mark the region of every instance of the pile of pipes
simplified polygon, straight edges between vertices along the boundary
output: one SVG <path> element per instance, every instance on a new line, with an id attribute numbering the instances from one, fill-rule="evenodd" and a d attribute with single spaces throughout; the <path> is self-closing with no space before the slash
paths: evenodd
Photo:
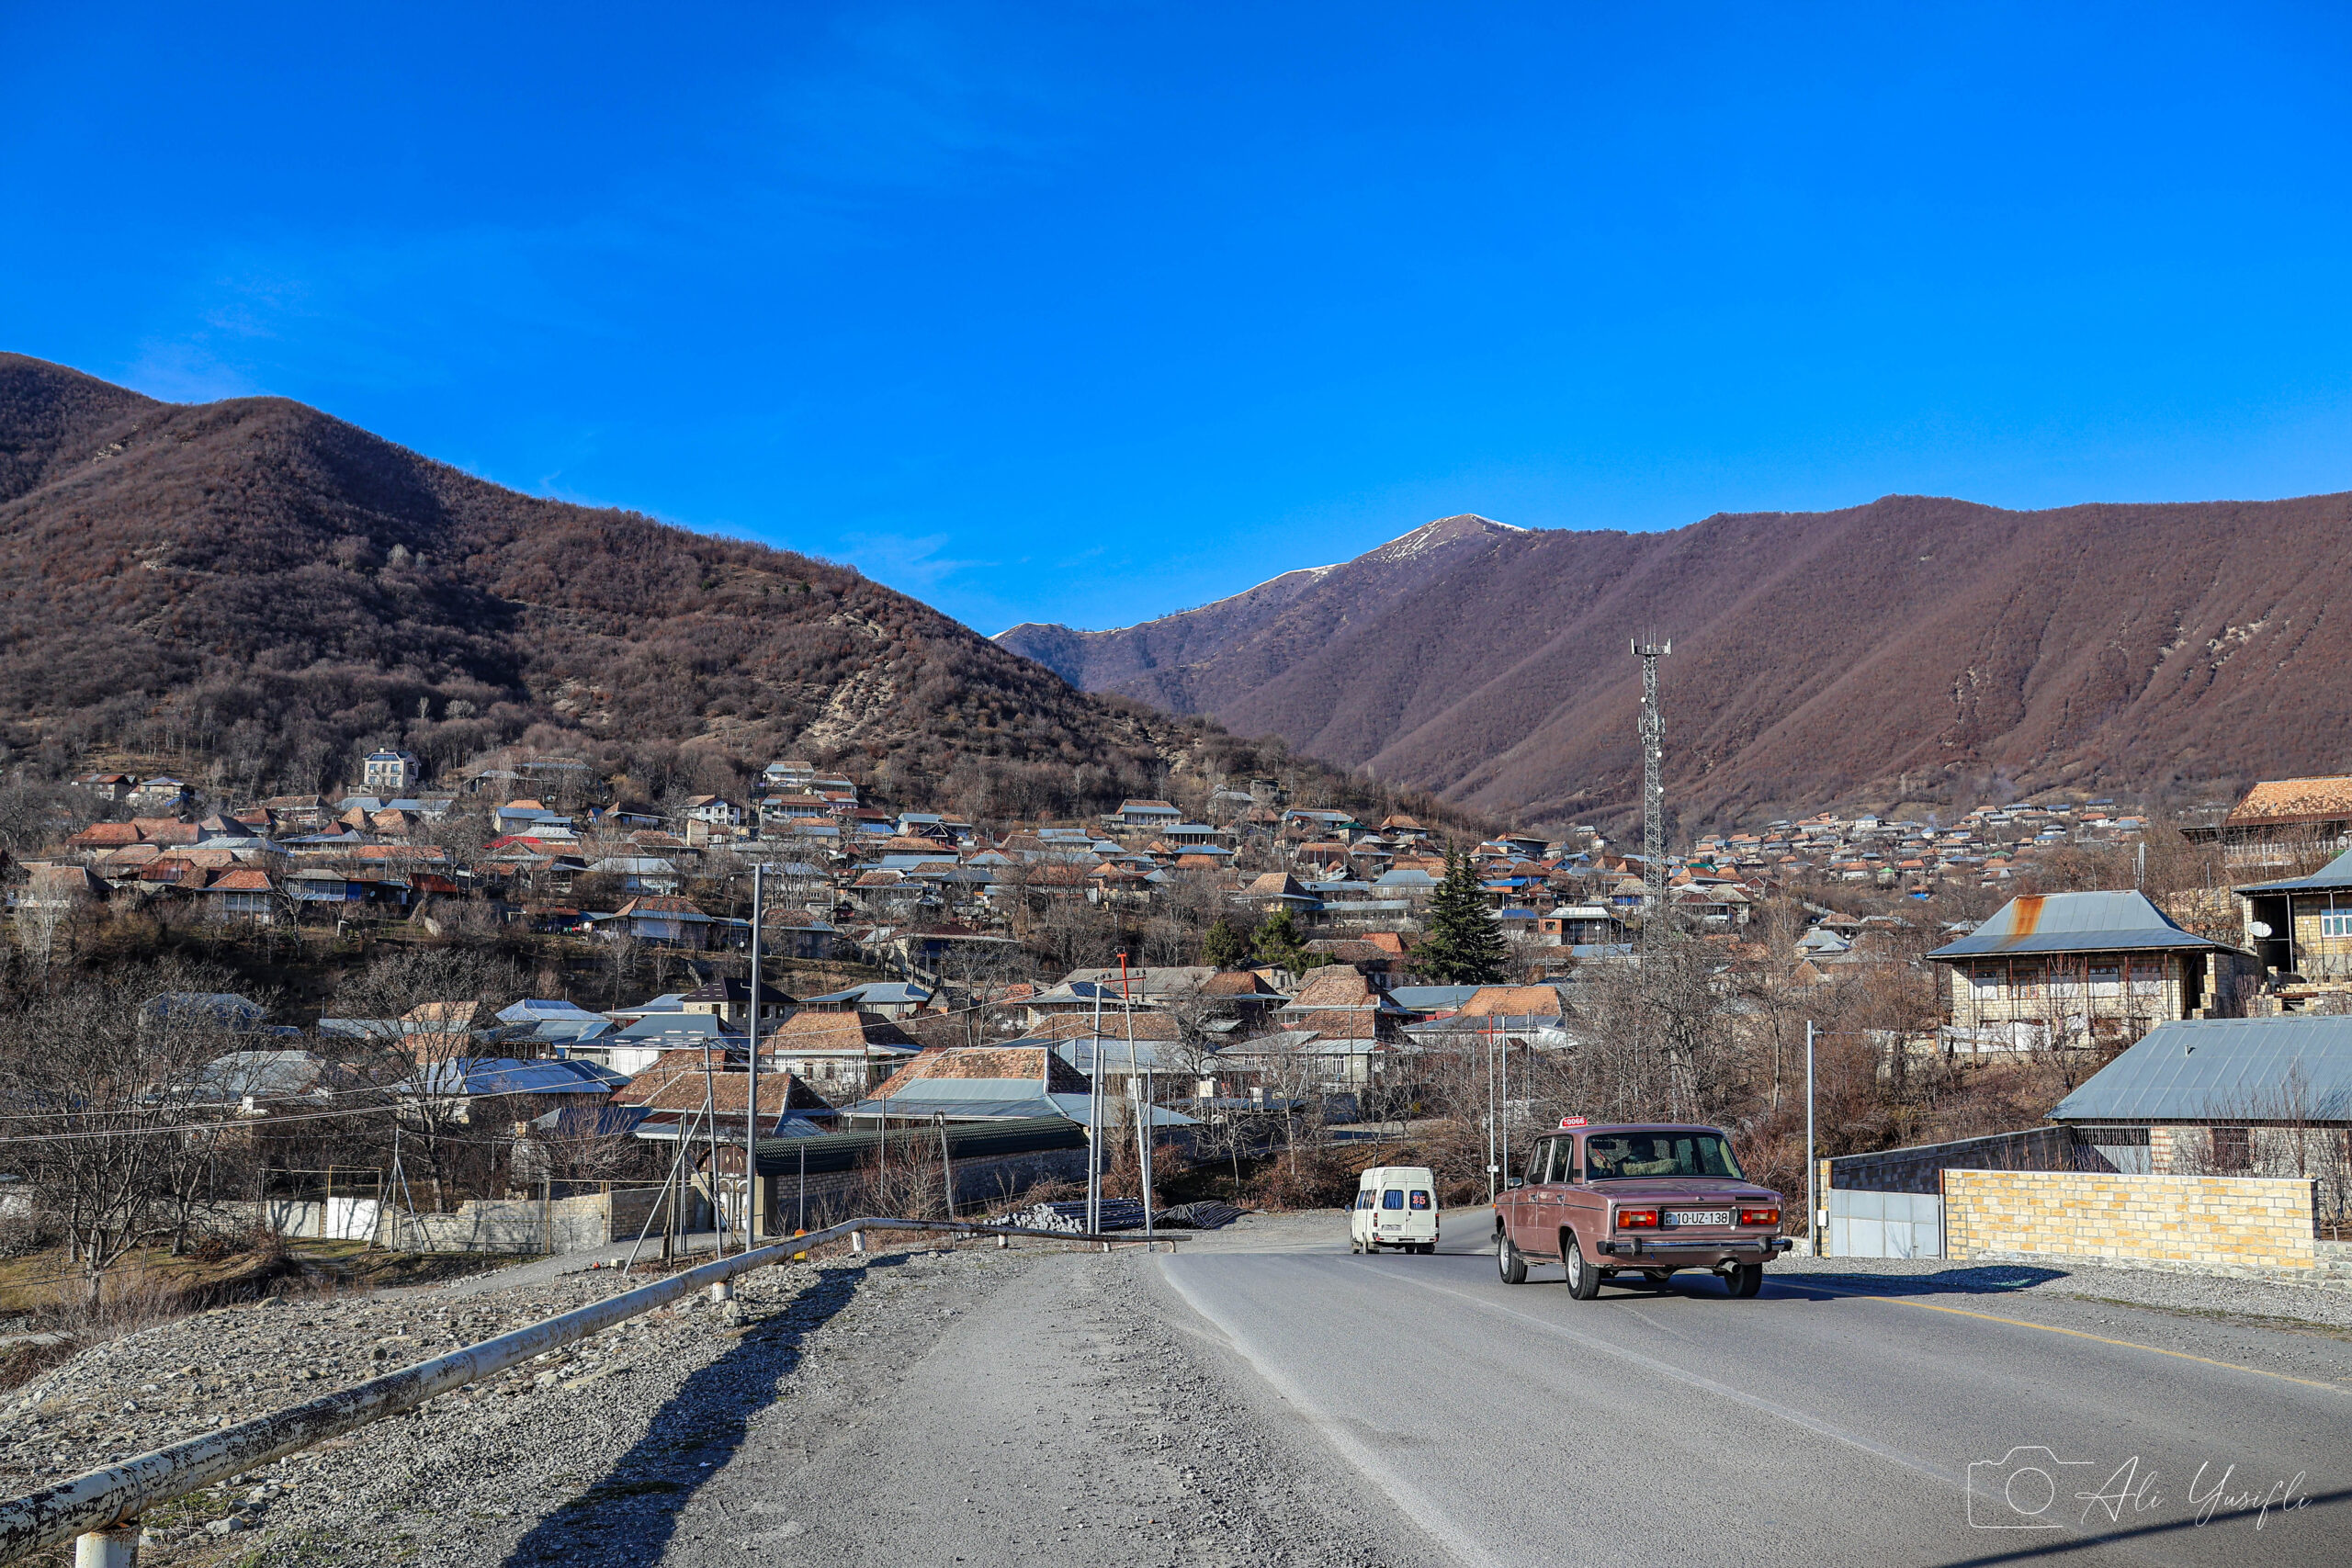
<path id="1" fill-rule="evenodd" d="M 1087 1233 L 1088 1204 L 1081 1201 L 1041 1202 L 998 1218 L 994 1224 L 1080 1235 Z M 1144 1207 L 1139 1200 L 1105 1198 L 1100 1201 L 1099 1234 L 1144 1228 Z"/>

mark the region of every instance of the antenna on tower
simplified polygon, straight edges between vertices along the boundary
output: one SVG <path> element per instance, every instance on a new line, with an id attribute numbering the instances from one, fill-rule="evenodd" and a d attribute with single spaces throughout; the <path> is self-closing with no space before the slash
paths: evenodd
<path id="1" fill-rule="evenodd" d="M 1657 660 L 1671 652 L 1671 639 L 1636 638 L 1631 644 L 1631 652 L 1643 660 L 1643 693 L 1639 725 L 1644 754 L 1644 911 L 1645 927 L 1655 919 L 1665 894 L 1662 760 L 1663 733 L 1658 697 Z"/>

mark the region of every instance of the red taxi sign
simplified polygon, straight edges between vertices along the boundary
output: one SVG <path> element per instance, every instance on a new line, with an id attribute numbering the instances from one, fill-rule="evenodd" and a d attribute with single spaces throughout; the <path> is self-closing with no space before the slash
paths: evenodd
<path id="1" fill-rule="evenodd" d="M 1589 1124 L 1588 1118 L 1580 1115 L 1571 1117 L 1563 1117 L 1558 1123 L 1559 1127 L 1565 1129 L 1569 1128 L 1581 1127 Z"/>

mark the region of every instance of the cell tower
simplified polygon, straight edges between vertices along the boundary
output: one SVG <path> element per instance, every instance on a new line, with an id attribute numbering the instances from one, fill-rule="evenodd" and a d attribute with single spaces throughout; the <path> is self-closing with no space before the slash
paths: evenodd
<path id="1" fill-rule="evenodd" d="M 1640 726 L 1645 764 L 1644 785 L 1644 911 L 1645 926 L 1664 900 L 1665 889 L 1662 760 L 1662 722 L 1658 703 L 1657 660 L 1671 652 L 1671 638 L 1662 641 L 1633 640 L 1630 651 L 1643 660 L 1643 688 Z"/>

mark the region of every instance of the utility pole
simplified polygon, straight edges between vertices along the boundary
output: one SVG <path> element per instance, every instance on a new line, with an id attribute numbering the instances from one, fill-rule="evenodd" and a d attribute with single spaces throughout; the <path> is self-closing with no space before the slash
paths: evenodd
<path id="1" fill-rule="evenodd" d="M 1090 1090 L 1088 1133 L 1087 1230 L 1090 1235 L 1100 1235 L 1101 1176 L 1101 1111 L 1102 1041 L 1101 1032 L 1102 987 L 1099 977 L 1095 986 L 1092 1034 L 1089 1049 L 1089 1072 Z"/>
<path id="2" fill-rule="evenodd" d="M 1645 930 L 1657 918 L 1665 892 L 1662 760 L 1662 722 L 1658 700 L 1657 660 L 1671 652 L 1671 641 L 1636 641 L 1630 643 L 1631 652 L 1643 660 L 1643 689 L 1639 727 L 1644 756 L 1644 902 Z"/>
<path id="3" fill-rule="evenodd" d="M 750 947 L 749 1047 L 745 1156 L 746 1163 L 745 1198 L 746 1211 L 744 1235 L 746 1251 L 759 1245 L 756 1152 L 759 1120 L 759 1057 L 762 996 L 762 932 L 764 862 L 755 863 Z"/>
<path id="4" fill-rule="evenodd" d="M 1821 1206 L 1816 1190 L 1816 1164 L 1815 1149 L 1815 1023 L 1809 1020 L 1806 1025 L 1805 1051 L 1806 1058 L 1806 1131 L 1805 1146 L 1808 1212 L 1808 1252 L 1818 1257 L 1822 1252 L 1820 1232 Z"/>
<path id="5" fill-rule="evenodd" d="M 1144 1208 L 1144 1227 L 1147 1239 L 1153 1235 L 1151 1120 L 1151 1108 L 1148 1080 L 1138 1074 L 1136 1047 L 1134 1033 L 1132 997 L 1128 980 L 1125 951 L 1119 953 L 1128 1063 L 1130 1067 L 1129 1096 L 1137 1115 L 1139 1174 Z"/>
<path id="6" fill-rule="evenodd" d="M 707 1119 L 709 1174 L 708 1189 L 713 1211 L 714 1244 L 718 1257 L 726 1257 L 726 1226 L 720 1184 L 718 1125 L 710 1048 L 705 1047 L 701 1052 L 706 1088 L 706 1099 L 703 1113 Z"/>
<path id="7" fill-rule="evenodd" d="M 1489 1097 L 1489 1111 L 1487 1119 L 1487 1172 L 1490 1207 L 1496 1202 L 1499 1182 L 1498 1147 L 1497 1140 L 1498 1130 L 1498 1109 L 1496 1077 L 1493 1025 L 1491 1015 L 1485 1023 L 1485 1060 L 1487 1082 Z"/>

